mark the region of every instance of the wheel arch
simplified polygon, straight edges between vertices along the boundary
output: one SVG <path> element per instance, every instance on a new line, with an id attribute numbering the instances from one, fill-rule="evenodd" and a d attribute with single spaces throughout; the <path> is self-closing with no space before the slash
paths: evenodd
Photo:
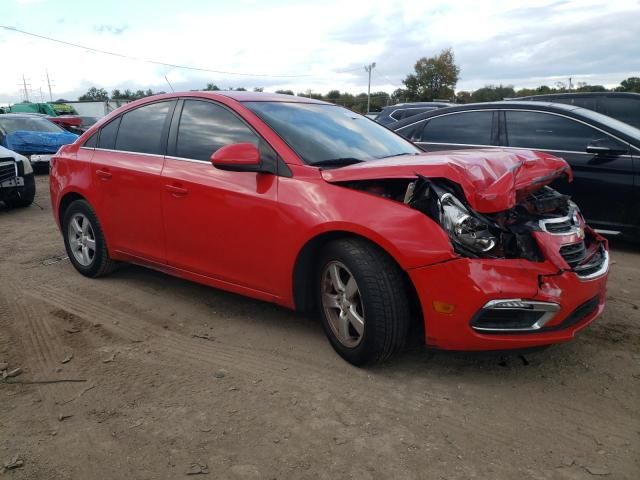
<path id="1" fill-rule="evenodd" d="M 298 253 L 294 265 L 292 277 L 293 297 L 294 308 L 298 311 L 307 312 L 316 310 L 315 281 L 318 264 L 318 254 L 324 246 L 331 242 L 339 239 L 352 238 L 359 239 L 372 245 L 388 256 L 398 267 L 402 273 L 405 287 L 411 308 L 412 318 L 412 328 L 415 326 L 423 331 L 424 327 L 422 307 L 415 287 L 409 276 L 397 259 L 388 250 L 370 238 L 360 234 L 344 230 L 334 230 L 320 233 L 308 240 Z M 423 339 L 424 335 L 420 333 L 418 338 Z"/>
<path id="2" fill-rule="evenodd" d="M 63 195 L 59 203 L 57 215 L 58 223 L 62 230 L 64 216 L 66 211 L 73 202 L 77 200 L 83 200 L 89 203 L 86 197 L 79 193 L 75 191 L 69 191 Z"/>

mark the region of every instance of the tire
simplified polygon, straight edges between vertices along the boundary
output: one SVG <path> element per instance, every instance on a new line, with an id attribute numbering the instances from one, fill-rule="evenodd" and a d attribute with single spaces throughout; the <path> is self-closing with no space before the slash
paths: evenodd
<path id="1" fill-rule="evenodd" d="M 330 243 L 323 249 L 318 266 L 316 289 L 320 313 L 324 330 L 332 346 L 343 359 L 356 366 L 371 365 L 385 361 L 403 348 L 407 337 L 411 318 L 410 307 L 402 272 L 396 263 L 382 250 L 364 240 L 356 239 L 342 239 Z M 336 275 L 341 278 L 337 282 L 342 289 L 336 287 Z"/>
<path id="2" fill-rule="evenodd" d="M 24 186 L 17 188 L 14 194 L 5 199 L 4 202 L 9 208 L 22 208 L 30 206 L 34 201 L 36 190 L 35 179 L 34 174 L 24 175 Z"/>
<path id="3" fill-rule="evenodd" d="M 64 214 L 62 226 L 65 248 L 71 262 L 79 273 L 87 277 L 96 278 L 110 273 L 115 268 L 115 262 L 110 258 L 100 224 L 96 215 L 89 203 L 84 200 L 76 200 L 70 204 Z"/>

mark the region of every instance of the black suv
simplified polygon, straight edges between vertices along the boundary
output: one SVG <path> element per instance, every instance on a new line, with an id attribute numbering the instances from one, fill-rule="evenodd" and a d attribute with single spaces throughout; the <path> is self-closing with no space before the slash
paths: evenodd
<path id="1" fill-rule="evenodd" d="M 587 219 L 594 227 L 613 233 L 623 232 L 636 239 L 640 234 L 640 130 L 614 119 L 586 109 L 557 103 L 514 101 L 502 101 L 458 106 L 436 110 L 393 124 L 391 128 L 428 151 L 486 147 L 532 149 L 548 152 L 564 159 L 571 165 L 575 180 L 570 184 L 565 181 L 556 182 L 553 186 L 560 191 L 570 195 L 579 206 Z"/>
<path id="2" fill-rule="evenodd" d="M 538 101 L 560 103 L 572 105 L 589 109 L 603 114 L 629 124 L 640 129 L 640 93 L 616 92 L 589 92 L 587 93 L 570 93 L 554 94 L 530 96 L 511 99 L 512 100 Z"/>
<path id="3" fill-rule="evenodd" d="M 453 105 L 454 104 L 443 102 L 415 102 L 413 103 L 402 103 L 390 106 L 384 107 L 378 115 L 373 119 L 377 122 L 383 125 L 387 126 L 404 119 L 423 113 L 437 109 Z"/>

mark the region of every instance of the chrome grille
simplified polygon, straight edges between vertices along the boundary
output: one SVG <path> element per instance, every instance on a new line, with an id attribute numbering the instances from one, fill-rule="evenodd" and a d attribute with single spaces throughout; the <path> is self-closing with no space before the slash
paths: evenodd
<path id="1" fill-rule="evenodd" d="M 9 162 L 0 162 L 0 183 L 14 178 L 17 176 L 17 171 L 15 162 L 13 160 Z"/>
<path id="2" fill-rule="evenodd" d="M 587 253 L 585 245 L 583 241 L 578 243 L 567 245 L 560 247 L 560 253 L 565 260 L 570 266 L 573 269 L 579 265 L 585 258 Z"/>

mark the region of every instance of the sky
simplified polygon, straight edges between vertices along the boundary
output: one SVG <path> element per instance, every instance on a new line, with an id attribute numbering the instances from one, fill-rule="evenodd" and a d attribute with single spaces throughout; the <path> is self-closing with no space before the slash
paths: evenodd
<path id="1" fill-rule="evenodd" d="M 472 90 L 491 84 L 510 84 L 518 88 L 572 81 L 615 86 L 629 76 L 640 76 L 640 0 L 483 0 L 418 0 L 390 1 L 330 0 L 316 1 L 236 0 L 230 1 L 196 0 L 165 1 L 161 0 L 0 0 L 0 25 L 139 59 L 134 60 L 64 45 L 0 28 L 0 105 L 23 100 L 23 75 L 32 101 L 48 100 L 47 71 L 52 84 L 53 98 L 75 99 L 90 87 L 164 91 L 194 89 L 213 83 L 222 88 L 261 87 L 266 91 L 285 89 L 323 93 L 333 89 L 355 93 L 366 91 L 368 78 L 363 66 L 376 61 L 371 80 L 371 90 L 394 92 L 420 57 L 434 55 L 451 46 L 461 71 L 456 90 Z M 144 63 L 141 59 L 217 71 L 208 72 Z"/>

